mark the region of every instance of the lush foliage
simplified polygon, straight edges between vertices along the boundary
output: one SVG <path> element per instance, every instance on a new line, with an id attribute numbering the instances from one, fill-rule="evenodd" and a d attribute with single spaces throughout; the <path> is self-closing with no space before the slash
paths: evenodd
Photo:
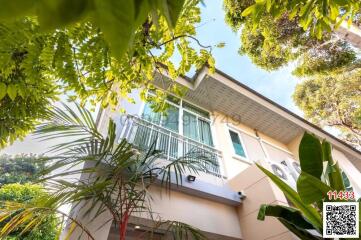
<path id="1" fill-rule="evenodd" d="M 335 126 L 342 131 L 346 141 L 357 148 L 361 148 L 361 68 L 351 70 L 335 75 L 331 74 L 322 76 L 318 76 L 307 80 L 297 86 L 293 97 L 295 102 L 303 111 L 306 117 L 315 123 L 325 126 Z"/>
<path id="2" fill-rule="evenodd" d="M 21 138 L 31 131 L 39 120 L 45 118 L 50 102 L 56 99 L 57 93 L 69 93 L 70 98 L 93 104 L 101 103 L 103 107 L 116 107 L 121 97 L 132 102 L 127 96 L 134 88 L 152 89 L 154 77 L 165 78 L 154 72 L 166 72 L 171 80 L 180 75 L 185 75 L 192 67 L 199 68 L 206 63 L 213 67 L 215 62 L 211 55 L 212 46 L 204 46 L 194 37 L 196 33 L 195 24 L 200 23 L 200 11 L 197 0 L 177 1 L 149 1 L 145 0 L 135 1 L 115 1 L 111 0 L 101 1 L 84 0 L 75 2 L 71 1 L 52 1 L 51 4 L 45 1 L 24 1 L 4 2 L 0 14 L 0 18 L 7 19 L 1 22 L 0 59 L 1 63 L 0 76 L 0 147 L 13 142 L 16 138 Z M 167 84 L 169 90 L 177 94 L 182 92 L 173 84 Z M 179 63 L 172 60 L 173 55 L 181 56 Z M 197 47 L 192 47 L 192 42 L 196 43 Z M 146 98 L 143 91 L 142 97 Z M 165 97 L 159 94 L 159 98 Z"/>
<path id="3" fill-rule="evenodd" d="M 255 1 L 242 11 L 241 17 L 252 16 L 252 23 L 256 28 L 263 15 L 269 15 L 273 18 L 277 19 L 285 14 L 289 15 L 289 19 L 296 19 L 298 23 L 304 30 L 308 29 L 313 36 L 317 36 L 320 40 L 324 31 L 330 32 L 335 29 L 337 29 L 342 22 L 346 20 L 350 24 L 355 20 L 359 20 L 360 2 L 357 0 L 335 0 L 323 1 L 297 0 L 299 1 L 291 0 L 284 1 L 280 0 L 262 0 L 260 1 Z"/>
<path id="4" fill-rule="evenodd" d="M 351 47 L 349 43 L 326 31 L 322 31 L 322 39 L 317 39 L 312 33 L 312 28 L 303 28 L 300 24 L 300 16 L 292 17 L 291 12 L 286 11 L 276 17 L 267 12 L 263 12 L 256 16 L 252 14 L 248 16 L 240 14 L 254 5 L 255 1 L 237 1 L 225 0 L 226 19 L 227 23 L 235 30 L 241 29 L 241 41 L 240 54 L 246 54 L 258 66 L 268 71 L 277 70 L 290 64 L 295 67 L 292 73 L 296 76 L 306 78 L 306 80 L 298 85 L 295 99 L 295 103 L 305 112 L 305 115 L 316 123 L 322 126 L 329 123 L 334 122 L 334 118 L 329 114 L 320 113 L 317 120 L 311 116 L 309 109 L 313 109 L 314 114 L 317 110 L 315 105 L 321 109 L 325 109 L 332 105 L 335 113 L 344 111 L 344 104 L 338 104 L 351 95 L 347 94 L 353 91 L 353 95 L 360 91 L 356 84 L 359 77 L 357 73 L 360 66 L 359 52 L 356 48 Z M 322 106 L 321 102 L 324 103 L 316 89 L 310 89 L 310 86 L 317 86 L 323 81 L 331 78 L 338 83 L 345 82 L 343 72 L 352 72 L 347 75 L 353 79 L 354 84 L 343 86 L 344 92 L 338 91 L 337 95 L 339 99 L 334 96 L 332 99 L 327 98 L 328 104 Z M 351 141 L 361 138 L 359 132 L 355 131 L 345 131 L 344 126 L 333 124 L 328 124 L 340 129 L 342 133 L 341 137 L 346 140 L 355 139 Z M 357 104 L 350 109 L 348 119 L 348 125 L 358 125 L 358 119 L 354 117 L 358 115 L 357 111 L 352 112 L 350 111 L 357 109 Z M 332 84 L 323 83 L 323 92 L 327 92 L 331 93 L 334 89 Z M 308 89 L 307 93 L 311 96 L 303 96 L 301 100 L 299 92 L 305 92 L 299 89 Z M 353 98 L 348 100 L 350 104 L 358 101 Z M 316 102 L 308 101 L 303 101 L 307 98 L 317 101 Z M 258 5 L 270 1 L 258 1 Z M 333 4 L 331 0 L 322 2 Z M 301 6 L 304 1 L 298 1 Z M 292 1 L 283 1 L 287 4 Z M 257 25 L 254 21 L 257 16 Z M 355 19 L 360 17 L 356 14 Z M 319 4 L 315 0 L 314 4 Z M 271 3 L 276 4 L 275 0 Z"/>
<path id="5" fill-rule="evenodd" d="M 0 147 L 5 145 L 9 142 L 11 143 L 18 137 L 23 138 L 28 131 L 33 130 L 34 126 L 46 113 L 46 109 L 55 98 L 56 89 L 53 81 L 43 72 L 44 67 L 43 63 L 39 57 L 39 54 L 44 46 L 44 38 L 38 33 L 37 28 L 32 20 L 28 19 L 6 24 L 0 23 L 0 127 Z"/>
<path id="6" fill-rule="evenodd" d="M 8 201 L 20 203 L 29 203 L 40 197 L 49 197 L 40 185 L 28 184 L 22 185 L 17 183 L 15 184 L 11 184 L 3 185 L 0 189 L 0 205 L 2 209 L 4 205 Z M 57 232 L 57 221 L 55 217 L 50 215 L 36 224 L 36 228 L 31 232 L 26 229 L 22 227 L 18 228 L 15 228 L 7 233 L 8 237 L 5 239 L 18 240 L 54 240 Z M 10 221 L 7 218 L 7 221 L 0 223 L 0 232 L 7 232 L 6 224 Z M 13 213 L 16 214 L 16 212 Z"/>
<path id="7" fill-rule="evenodd" d="M 0 156 L 0 186 L 6 184 L 15 183 L 19 183 L 23 184 L 29 182 L 33 182 L 37 179 L 39 174 L 45 167 L 43 162 L 39 161 L 39 157 L 35 155 L 29 155 L 21 154 L 12 156 L 4 154 Z"/>
<path id="8" fill-rule="evenodd" d="M 48 191 L 53 193 L 51 196 L 29 204 L 8 203 L 0 210 L 5 217 L 21 208 L 25 210 L 17 215 L 20 221 L 16 222 L 9 221 L 7 225 L 9 229 L 19 226 L 24 226 L 29 229 L 33 228 L 33 222 L 55 213 L 70 218 L 65 239 L 79 232 L 93 240 L 91 233 L 82 223 L 82 218 L 92 219 L 105 212 L 109 212 L 109 218 L 99 225 L 112 221 L 119 229 L 119 238 L 124 240 L 130 216 L 138 214 L 146 215 L 153 219 L 153 228 L 161 228 L 173 233 L 174 239 L 204 239 L 203 235 L 196 229 L 184 223 L 164 220 L 151 211 L 152 199 L 149 187 L 154 186 L 170 190 L 171 184 L 177 185 L 182 183 L 183 175 L 187 173 L 196 174 L 210 166 L 216 164 L 201 152 L 190 152 L 185 156 L 173 161 L 165 161 L 163 165 L 158 162 L 161 152 L 155 149 L 155 144 L 147 151 L 141 153 L 124 139 L 119 144 L 116 135 L 116 124 L 110 120 L 106 137 L 99 133 L 90 112 L 77 105 L 77 112 L 66 106 L 66 111 L 56 108 L 51 114 L 51 121 L 42 124 L 35 133 L 45 140 L 56 138 L 67 139 L 63 143 L 53 146 L 52 150 L 58 152 L 55 156 L 48 159 L 49 164 L 43 179 L 47 184 Z M 79 211 L 69 216 L 59 210 L 60 207 L 69 204 Z M 81 179 L 75 183 L 72 179 L 75 174 L 81 174 Z M 0 237 L 6 236 L 6 232 L 0 230 Z M 51 172 L 55 174 L 47 175 Z"/>
<path id="9" fill-rule="evenodd" d="M 287 65 L 292 61 L 297 60 L 298 64 L 294 72 L 297 76 L 306 76 L 333 71 L 338 68 L 353 64 L 357 60 L 355 51 L 344 41 L 333 37 L 331 33 L 323 32 L 323 38 L 319 40 L 313 37 L 308 30 L 305 31 L 299 24 L 298 19 L 290 19 L 289 14 L 285 13 L 276 18 L 269 14 L 260 15 L 256 29 L 253 24 L 253 18 L 238 17 L 239 12 L 246 8 L 253 1 L 225 1 L 226 19 L 227 23 L 235 30 L 242 29 L 241 36 L 241 44 L 240 53 L 248 55 L 255 64 L 266 70 L 276 70 Z"/>
<path id="10" fill-rule="evenodd" d="M 322 205 L 323 201 L 329 201 L 327 195 L 328 191 L 344 191 L 345 187 L 342 176 L 342 172 L 337 162 L 333 160 L 331 152 L 331 145 L 325 141 L 321 142 L 313 135 L 305 133 L 301 141 L 299 148 L 299 156 L 301 168 L 301 172 L 297 182 L 297 192 L 279 178 L 263 167 L 258 166 L 283 192 L 294 207 L 287 207 L 279 205 L 262 205 L 259 211 L 258 220 L 264 220 L 266 215 L 275 217 L 288 229 L 301 239 L 323 239 L 309 231 L 313 230 L 323 235 L 322 215 Z M 327 167 L 324 170 L 323 163 L 326 162 Z"/>
<path id="11" fill-rule="evenodd" d="M 165 18 L 169 28 L 174 28 L 183 9 L 183 5 L 189 2 L 184 0 L 176 1 L 160 0 L 150 1 L 146 0 L 130 1 L 123 1 L 107 0 L 103 1 L 97 0 L 66 1 L 60 0 L 56 0 L 51 2 L 30 0 L 31 1 L 21 0 L 15 1 L 6 1 L 2 3 L 2 8 L 0 12 L 0 19 L 6 20 L 28 16 L 36 16 L 43 30 L 55 30 L 82 20 L 91 21 L 103 32 L 106 39 L 112 49 L 112 53 L 119 58 L 123 56 L 130 46 L 131 49 L 136 37 L 136 32 L 142 24 L 146 22 L 149 15 L 152 15 L 154 21 L 158 21 L 159 16 Z"/>

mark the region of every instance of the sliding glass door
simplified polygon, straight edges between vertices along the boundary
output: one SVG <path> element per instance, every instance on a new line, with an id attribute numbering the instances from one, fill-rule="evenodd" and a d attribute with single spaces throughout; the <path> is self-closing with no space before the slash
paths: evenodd
<path id="1" fill-rule="evenodd" d="M 183 113 L 183 135 L 189 138 L 205 144 L 209 146 L 213 146 L 212 134 L 211 133 L 210 122 L 204 119 L 203 119 L 195 114 L 184 110 Z"/>
<path id="2" fill-rule="evenodd" d="M 162 113 L 158 113 L 153 110 L 150 103 L 145 103 L 145 104 L 141 118 L 152 124 L 142 127 L 138 127 L 137 133 L 135 139 L 135 144 L 144 147 L 149 147 L 152 143 L 156 144 L 157 149 L 162 151 L 169 158 L 176 158 L 195 150 L 206 149 L 211 150 L 206 146 L 213 147 L 213 143 L 210 124 L 209 113 L 179 99 L 179 101 L 167 101 L 168 106 L 166 112 Z M 182 135 L 187 138 L 184 138 L 178 135 Z"/>

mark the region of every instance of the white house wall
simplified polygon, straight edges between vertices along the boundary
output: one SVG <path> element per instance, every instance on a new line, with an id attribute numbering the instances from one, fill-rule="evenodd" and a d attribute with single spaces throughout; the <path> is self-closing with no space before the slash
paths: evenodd
<path id="1" fill-rule="evenodd" d="M 172 192 L 171 197 L 165 196 L 161 197 L 157 194 L 153 194 L 154 200 L 153 210 L 158 213 L 165 219 L 182 221 L 195 226 L 206 232 L 216 233 L 226 236 L 240 238 L 242 227 L 247 229 L 242 232 L 244 236 L 257 236 L 253 238 L 243 238 L 248 239 L 264 239 L 263 236 L 272 237 L 272 232 L 277 232 L 276 237 L 266 239 L 293 239 L 293 236 L 273 219 L 260 223 L 256 219 L 256 213 L 262 199 L 269 203 L 278 203 L 288 205 L 283 195 L 265 176 L 260 174 L 254 165 L 255 162 L 269 161 L 280 162 L 287 159 L 298 160 L 298 146 L 302 135 L 295 137 L 288 145 L 253 129 L 216 111 L 210 111 L 211 117 L 211 127 L 216 149 L 222 152 L 223 159 L 220 164 L 223 169 L 223 174 L 229 179 L 225 180 L 203 173 L 197 178 L 215 185 L 230 184 L 236 192 L 245 188 L 250 194 L 242 205 L 238 208 L 187 194 L 179 192 Z M 338 160 L 342 169 L 344 169 L 356 191 L 361 192 L 359 184 L 361 173 L 343 153 L 335 149 L 333 152 L 334 158 Z M 139 91 L 134 91 L 130 94 L 135 100 L 135 105 L 121 100 L 120 106 L 125 109 L 126 113 L 139 116 L 144 105 L 139 97 Z M 236 157 L 229 134 L 229 128 L 238 132 L 246 152 L 247 158 Z M 110 117 L 116 122 L 121 130 L 122 115 L 118 112 L 113 112 L 106 108 L 100 118 L 99 127 L 104 134 L 106 127 L 106 119 Z M 267 228 L 268 233 L 257 230 L 258 226 L 267 226 L 267 222 L 275 228 Z"/>

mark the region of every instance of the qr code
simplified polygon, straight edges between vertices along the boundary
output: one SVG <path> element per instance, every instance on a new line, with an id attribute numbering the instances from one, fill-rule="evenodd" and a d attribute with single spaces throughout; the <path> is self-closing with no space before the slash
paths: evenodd
<path id="1" fill-rule="evenodd" d="M 323 202 L 323 238 L 359 238 L 359 202 Z"/>

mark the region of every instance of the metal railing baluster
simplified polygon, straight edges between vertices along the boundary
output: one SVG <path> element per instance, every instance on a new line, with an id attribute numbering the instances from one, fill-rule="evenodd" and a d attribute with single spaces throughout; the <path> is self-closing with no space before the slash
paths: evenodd
<path id="1" fill-rule="evenodd" d="M 222 159 L 222 154 L 219 150 L 181 135 L 163 127 L 137 117 L 129 115 L 129 120 L 125 127 L 128 128 L 123 132 L 125 138 L 129 141 L 133 140 L 132 143 L 136 146 L 141 148 L 146 147 L 150 147 L 152 143 L 152 140 L 156 141 L 156 148 L 165 152 L 165 156 L 168 161 L 178 157 L 184 156 L 192 152 L 200 153 L 205 155 L 216 161 L 216 165 L 211 165 L 204 163 L 205 172 L 223 178 L 222 174 L 225 173 L 219 169 L 223 168 Z"/>

